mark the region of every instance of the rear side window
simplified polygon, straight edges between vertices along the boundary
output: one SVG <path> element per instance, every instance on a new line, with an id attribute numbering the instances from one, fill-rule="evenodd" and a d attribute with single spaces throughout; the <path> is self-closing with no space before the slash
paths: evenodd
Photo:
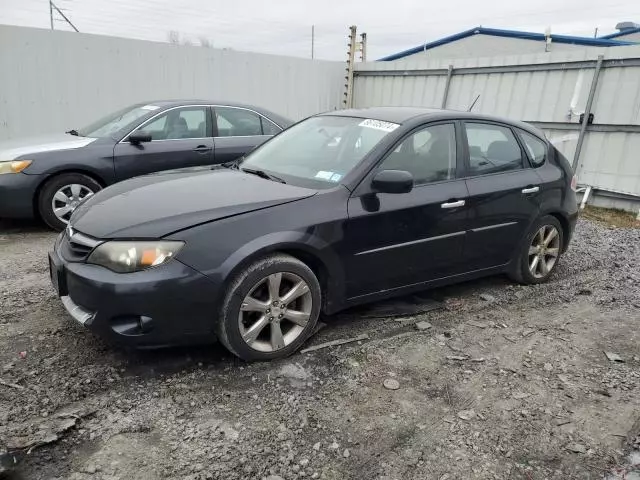
<path id="1" fill-rule="evenodd" d="M 512 131 L 508 128 L 491 124 L 471 123 L 465 123 L 467 137 L 469 149 L 470 175 L 481 175 L 523 169 L 522 151 Z"/>
<path id="2" fill-rule="evenodd" d="M 272 122 L 268 120 L 263 117 L 260 118 L 262 125 L 262 133 L 265 135 L 274 135 L 278 134 L 281 130 L 279 127 Z"/>
<path id="3" fill-rule="evenodd" d="M 215 107 L 215 113 L 219 137 L 252 136 L 257 136 L 262 135 L 262 125 L 260 117 L 256 114 L 248 110 L 242 108 L 226 107 Z"/>
<path id="4" fill-rule="evenodd" d="M 536 137 L 524 131 L 518 131 L 519 134 L 527 151 L 530 160 L 533 167 L 538 167 L 544 164 L 547 151 L 547 144 Z"/>

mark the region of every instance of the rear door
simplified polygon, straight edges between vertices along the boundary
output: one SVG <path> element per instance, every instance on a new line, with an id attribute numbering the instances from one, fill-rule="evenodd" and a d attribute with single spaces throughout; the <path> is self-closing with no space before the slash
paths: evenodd
<path id="1" fill-rule="evenodd" d="M 265 117 L 254 111 L 245 108 L 226 106 L 214 106 L 213 111 L 215 138 L 215 163 L 222 163 L 232 161 L 246 154 L 278 132 L 282 129 Z"/>
<path id="2" fill-rule="evenodd" d="M 462 256 L 465 237 L 467 213 L 467 190 L 464 179 L 459 178 L 458 162 L 463 161 L 456 139 L 455 122 L 423 125 L 403 138 L 364 181 L 364 189 L 358 188 L 348 203 L 349 219 L 345 228 L 345 239 L 350 251 L 346 256 L 347 296 L 356 297 L 433 280 L 461 273 L 465 268 Z M 380 170 L 405 170 L 413 174 L 415 185 L 412 191 L 402 194 L 373 193 L 368 186 L 373 175 Z"/>
<path id="3" fill-rule="evenodd" d="M 133 133 L 150 133 L 152 141 L 135 145 L 130 143 L 126 137 L 114 147 L 114 160 L 115 170 L 117 181 L 140 175 L 165 170 L 211 164 L 213 160 L 213 145 L 211 114 L 209 106 L 190 106 L 169 108 L 148 120 L 135 129 Z"/>
<path id="4" fill-rule="evenodd" d="M 466 150 L 466 182 L 469 193 L 469 227 L 464 257 L 468 264 L 468 271 L 477 270 L 506 264 L 511 260 L 521 239 L 534 219 L 539 215 L 541 194 L 543 189 L 541 178 L 529 165 L 526 155 L 510 126 L 493 122 L 473 121 L 465 121 L 463 130 Z"/>

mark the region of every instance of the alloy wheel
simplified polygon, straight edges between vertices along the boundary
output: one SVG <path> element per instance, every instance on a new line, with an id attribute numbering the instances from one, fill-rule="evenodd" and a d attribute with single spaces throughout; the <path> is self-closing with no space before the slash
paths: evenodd
<path id="1" fill-rule="evenodd" d="M 278 272 L 269 275 L 257 282 L 246 296 L 241 305 L 238 320 L 242 338 L 250 348 L 263 352 L 275 352 L 284 348 L 289 345 L 301 335 L 310 319 L 313 305 L 313 298 L 308 284 L 298 275 L 288 272 Z"/>
<path id="2" fill-rule="evenodd" d="M 91 189 L 84 185 L 80 184 L 69 184 L 71 185 L 66 185 L 57 190 L 52 199 L 51 204 L 53 213 L 58 219 L 67 224 L 73 212 L 81 202 L 95 193 Z"/>
<path id="3" fill-rule="evenodd" d="M 560 236 L 556 227 L 552 225 L 544 225 L 537 231 L 532 240 L 528 253 L 528 262 L 530 273 L 536 278 L 543 278 L 547 276 L 556 264 L 560 251 Z"/>

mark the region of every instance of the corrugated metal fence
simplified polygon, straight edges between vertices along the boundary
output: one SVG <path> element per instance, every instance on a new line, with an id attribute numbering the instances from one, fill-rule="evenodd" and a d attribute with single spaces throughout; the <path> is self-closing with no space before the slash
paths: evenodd
<path id="1" fill-rule="evenodd" d="M 455 60 L 451 62 L 418 60 L 356 64 L 354 84 L 353 106 L 407 105 L 466 110 L 479 95 L 474 111 L 527 121 L 540 127 L 570 160 L 575 158 L 580 183 L 620 194 L 640 196 L 640 46 L 603 49 L 595 57 L 592 51 L 566 51 L 543 54 Z M 595 121 L 581 133 L 580 116 L 590 106 Z"/>
<path id="2" fill-rule="evenodd" d="M 101 36 L 0 25 L 0 139 L 59 131 L 82 127 L 115 110 L 140 101 L 178 98 L 244 102 L 259 105 L 295 120 L 320 112 L 340 108 L 343 94 L 344 66 L 343 62 L 330 62 L 189 46 L 182 46 Z"/>

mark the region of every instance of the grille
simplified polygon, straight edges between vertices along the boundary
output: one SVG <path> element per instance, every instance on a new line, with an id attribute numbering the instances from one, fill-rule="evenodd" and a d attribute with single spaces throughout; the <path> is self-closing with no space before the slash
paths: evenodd
<path id="1" fill-rule="evenodd" d="M 60 248 L 63 258 L 71 262 L 80 262 L 85 261 L 93 249 L 102 242 L 93 238 L 75 231 L 70 235 L 69 228 L 65 232 L 61 242 Z"/>

